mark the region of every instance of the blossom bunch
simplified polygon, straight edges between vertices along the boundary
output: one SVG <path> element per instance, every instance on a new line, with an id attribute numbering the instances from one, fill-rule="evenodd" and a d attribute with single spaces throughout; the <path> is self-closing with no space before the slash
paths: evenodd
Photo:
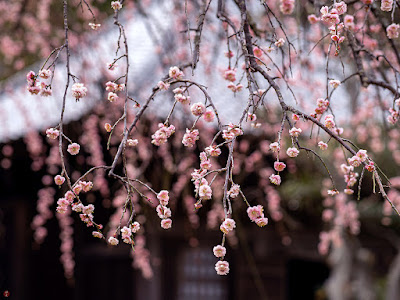
<path id="1" fill-rule="evenodd" d="M 164 124 L 160 123 L 158 125 L 159 129 L 152 135 L 152 139 L 151 143 L 157 146 L 159 146 L 166 143 L 168 138 L 175 132 L 175 127 L 172 125 L 168 126 Z"/>

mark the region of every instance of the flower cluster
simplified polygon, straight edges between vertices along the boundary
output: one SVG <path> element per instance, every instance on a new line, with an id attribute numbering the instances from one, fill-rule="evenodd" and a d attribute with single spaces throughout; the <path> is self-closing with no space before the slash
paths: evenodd
<path id="1" fill-rule="evenodd" d="M 192 147 L 196 144 L 195 143 L 199 138 L 199 131 L 196 129 L 191 130 L 187 129 L 186 128 L 186 132 L 183 137 L 182 142 L 184 146 L 188 147 Z"/>
<path id="2" fill-rule="evenodd" d="M 204 114 L 202 113 L 204 113 L 206 109 L 204 104 L 200 102 L 196 102 L 198 103 L 194 103 L 191 107 L 191 111 L 194 116 L 200 116 Z"/>
<path id="3" fill-rule="evenodd" d="M 220 229 L 224 234 L 228 234 L 229 232 L 233 231 L 233 230 L 236 226 L 236 224 L 234 220 L 230 218 L 226 218 L 222 224 L 220 225 Z"/>
<path id="4" fill-rule="evenodd" d="M 386 30 L 387 35 L 389 39 L 399 38 L 399 33 L 400 25 L 392 23 L 392 24 L 387 27 Z"/>
<path id="5" fill-rule="evenodd" d="M 171 211 L 167 206 L 169 202 L 169 192 L 165 190 L 161 190 L 157 195 L 157 199 L 158 199 L 160 203 L 156 208 L 157 213 L 160 219 L 162 219 L 161 224 L 162 229 L 167 229 L 171 228 L 172 224 L 172 220 L 170 219 L 171 215 Z"/>
<path id="6" fill-rule="evenodd" d="M 178 67 L 174 66 L 169 69 L 169 77 L 170 77 L 176 80 L 183 79 L 181 78 L 185 75 L 184 74 Z"/>
<path id="7" fill-rule="evenodd" d="M 91 190 L 93 186 L 92 182 L 79 181 L 73 188 L 73 191 L 67 191 L 63 198 L 58 199 L 56 211 L 63 214 L 67 212 L 69 206 L 71 205 L 73 211 L 78 212 L 83 212 L 80 215 L 81 220 L 86 223 L 88 227 L 93 225 L 93 216 L 94 206 L 91 204 L 84 206 L 78 199 L 78 202 L 74 202 L 77 196 L 82 192 L 87 192 Z M 55 181 L 57 185 L 61 185 L 64 182 L 65 178 L 59 175 L 55 177 Z"/>
<path id="8" fill-rule="evenodd" d="M 175 128 L 173 125 L 167 126 L 165 124 L 159 123 L 158 125 L 159 129 L 152 135 L 152 139 L 151 143 L 157 146 L 159 146 L 166 143 L 168 138 L 175 132 Z"/>
<path id="9" fill-rule="evenodd" d="M 52 91 L 50 85 L 48 85 L 44 82 L 40 82 L 36 79 L 39 77 L 43 79 L 47 79 L 51 77 L 52 73 L 50 69 L 39 70 L 39 72 L 37 76 L 33 71 L 28 72 L 27 77 L 26 75 L 27 81 L 27 90 L 33 95 L 38 95 L 46 97 L 52 95 Z"/>
<path id="10" fill-rule="evenodd" d="M 232 199 L 237 197 L 240 191 L 240 185 L 236 184 L 232 184 L 231 188 L 230 189 L 227 193 L 230 198 L 232 198 Z"/>
<path id="11" fill-rule="evenodd" d="M 54 128 L 50 128 L 46 130 L 46 136 L 51 139 L 57 139 L 59 135 L 59 130 L 58 130 Z"/>
<path id="12" fill-rule="evenodd" d="M 228 125 L 228 129 L 224 130 L 223 129 L 222 136 L 226 141 L 230 141 L 234 139 L 234 138 L 238 136 L 243 135 L 243 130 L 239 127 L 231 123 Z"/>
<path id="13" fill-rule="evenodd" d="M 87 89 L 84 85 L 83 83 L 74 83 L 71 88 L 73 97 L 75 97 L 76 101 L 79 101 L 79 99 L 85 97 L 87 94 Z"/>
<path id="14" fill-rule="evenodd" d="M 260 205 L 256 205 L 258 206 L 248 207 L 247 212 L 248 215 L 251 221 L 256 223 L 259 227 L 262 227 L 268 224 L 268 218 L 265 218 L 263 210 L 264 210 L 263 206 Z"/>
<path id="15" fill-rule="evenodd" d="M 117 92 L 123 91 L 125 88 L 125 84 L 118 84 L 114 82 L 109 81 L 105 84 L 106 86 L 106 91 L 108 91 L 108 98 L 107 96 L 108 101 L 113 102 L 117 101 L 119 98 L 117 94 Z"/>

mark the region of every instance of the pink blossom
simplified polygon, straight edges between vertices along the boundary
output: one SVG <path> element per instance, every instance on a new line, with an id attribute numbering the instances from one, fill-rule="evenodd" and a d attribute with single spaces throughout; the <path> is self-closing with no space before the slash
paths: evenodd
<path id="1" fill-rule="evenodd" d="M 62 185 L 64 183 L 65 179 L 66 178 L 60 175 L 56 175 L 54 178 L 55 184 L 58 185 Z"/>
<path id="2" fill-rule="evenodd" d="M 368 165 L 365 166 L 365 167 L 369 172 L 373 172 L 375 169 L 374 162 L 370 161 Z"/>
<path id="3" fill-rule="evenodd" d="M 205 150 L 208 155 L 215 157 L 219 156 L 221 154 L 221 150 L 215 146 L 208 146 L 210 147 L 206 147 Z"/>
<path id="4" fill-rule="evenodd" d="M 166 190 L 161 190 L 157 195 L 157 199 L 159 200 L 161 205 L 163 206 L 167 206 L 169 202 L 169 192 Z"/>
<path id="5" fill-rule="evenodd" d="M 226 254 L 226 249 L 225 247 L 221 245 L 218 245 L 213 248 L 213 254 L 218 258 L 224 257 Z"/>
<path id="6" fill-rule="evenodd" d="M 206 110 L 203 114 L 203 116 L 202 116 L 205 121 L 208 122 L 213 122 L 214 120 L 214 115 L 213 111 L 209 110 Z"/>
<path id="7" fill-rule="evenodd" d="M 222 224 L 221 223 L 220 229 L 223 233 L 227 234 L 233 230 L 236 226 L 236 224 L 234 220 L 229 218 L 226 218 Z"/>
<path id="8" fill-rule="evenodd" d="M 119 91 L 118 90 L 118 84 L 114 82 L 108 81 L 106 84 L 106 91 L 113 92 Z"/>
<path id="9" fill-rule="evenodd" d="M 42 82 L 40 86 L 40 96 L 41 96 L 45 97 L 50 96 L 52 95 L 52 91 L 50 86 L 48 86 L 44 83 Z"/>
<path id="10" fill-rule="evenodd" d="M 85 97 L 87 94 L 87 89 L 84 85 L 83 83 L 74 83 L 72 86 L 72 94 L 76 99 L 77 101 L 81 98 Z"/>
<path id="11" fill-rule="evenodd" d="M 330 80 L 329 83 L 333 88 L 336 88 L 342 83 L 338 80 Z"/>
<path id="12" fill-rule="evenodd" d="M 204 184 L 199 187 L 199 195 L 202 200 L 206 200 L 211 199 L 212 195 L 212 190 L 209 185 L 204 185 Z"/>
<path id="13" fill-rule="evenodd" d="M 80 145 L 76 143 L 71 143 L 73 144 L 69 144 L 68 147 L 67 151 L 72 155 L 77 155 L 79 153 L 80 149 Z"/>
<path id="14" fill-rule="evenodd" d="M 335 189 L 332 189 L 327 191 L 328 195 L 333 196 L 339 194 L 339 191 Z"/>
<path id="15" fill-rule="evenodd" d="M 190 102 L 190 97 L 188 96 L 186 96 L 182 94 L 175 94 L 174 99 L 175 97 L 175 100 L 183 104 L 189 104 Z"/>
<path id="16" fill-rule="evenodd" d="M 159 81 L 157 85 L 160 89 L 161 90 L 168 90 L 170 86 L 170 84 L 168 83 L 162 82 L 164 81 Z"/>
<path id="17" fill-rule="evenodd" d="M 122 7 L 122 3 L 121 5 L 120 1 L 112 1 L 111 3 L 111 7 L 115 10 L 113 11 L 117 11 L 121 9 Z"/>
<path id="18" fill-rule="evenodd" d="M 156 207 L 156 211 L 159 217 L 159 218 L 163 219 L 171 217 L 171 210 L 167 207 L 160 204 Z"/>
<path id="19" fill-rule="evenodd" d="M 240 185 L 236 184 L 232 184 L 231 188 L 230 189 L 227 193 L 228 194 L 231 199 L 232 197 L 232 199 L 237 197 L 240 191 Z"/>
<path id="20" fill-rule="evenodd" d="M 247 212 L 248 215 L 251 221 L 255 222 L 258 218 L 263 218 L 264 216 L 263 210 L 264 210 L 263 206 L 259 205 L 251 207 L 248 207 Z"/>
<path id="21" fill-rule="evenodd" d="M 333 115 L 329 115 L 325 116 L 324 124 L 327 128 L 332 129 L 336 126 L 336 125 L 333 119 L 334 118 Z"/>
<path id="22" fill-rule="evenodd" d="M 319 19 L 316 15 L 312 14 L 308 16 L 308 20 L 311 25 L 318 23 L 320 21 L 320 17 Z"/>
<path id="23" fill-rule="evenodd" d="M 178 67 L 174 66 L 169 69 L 169 77 L 172 77 L 174 79 L 181 79 L 184 75 L 184 74 Z"/>
<path id="24" fill-rule="evenodd" d="M 95 23 L 89 23 L 88 25 L 92 28 L 90 29 L 97 30 L 101 27 L 101 24 Z"/>
<path id="25" fill-rule="evenodd" d="M 322 150 L 326 150 L 328 148 L 328 144 L 327 144 L 322 141 L 321 141 L 319 142 L 318 143 L 318 147 Z"/>
<path id="26" fill-rule="evenodd" d="M 280 151 L 280 147 L 278 142 L 275 142 L 271 143 L 269 147 L 272 152 L 278 152 Z"/>
<path id="27" fill-rule="evenodd" d="M 140 222 L 139 224 L 136 220 L 133 224 L 132 223 L 130 227 L 132 232 L 133 233 L 137 233 L 140 229 Z"/>
<path id="28" fill-rule="evenodd" d="M 367 152 L 367 150 L 360 149 L 356 154 L 357 158 L 358 156 L 362 162 L 365 162 L 368 157 Z"/>
<path id="29" fill-rule="evenodd" d="M 390 25 L 386 28 L 387 35 L 389 39 L 398 38 L 399 36 L 399 31 L 400 25 L 398 24 L 394 24 L 394 23 Z"/>
<path id="30" fill-rule="evenodd" d="M 338 15 L 341 15 L 347 12 L 347 4 L 343 1 L 340 2 L 336 3 L 335 2 L 334 6 L 338 13 Z"/>
<path id="31" fill-rule="evenodd" d="M 271 183 L 275 184 L 276 185 L 280 185 L 281 183 L 281 177 L 279 175 L 273 174 L 269 177 Z"/>
<path id="32" fill-rule="evenodd" d="M 354 193 L 354 190 L 350 189 L 344 189 L 344 193 L 350 195 Z"/>
<path id="33" fill-rule="evenodd" d="M 75 203 L 73 204 L 72 205 L 72 210 L 76 212 L 82 212 L 83 207 L 84 207 L 82 203 L 77 204 Z"/>
<path id="34" fill-rule="evenodd" d="M 71 204 L 73 200 L 73 198 L 74 200 L 76 196 L 75 195 L 72 191 L 67 191 L 64 196 Z"/>
<path id="35" fill-rule="evenodd" d="M 215 266 L 215 269 L 218 275 L 227 275 L 229 272 L 229 263 L 226 261 L 218 261 Z"/>
<path id="36" fill-rule="evenodd" d="M 354 157 L 348 158 L 348 160 L 349 164 L 354 167 L 356 167 L 360 166 L 362 161 L 360 157 L 356 156 L 352 156 Z"/>
<path id="37" fill-rule="evenodd" d="M 172 227 L 172 220 L 168 218 L 167 219 L 163 219 L 161 222 L 161 227 L 164 229 L 168 229 Z"/>
<path id="38" fill-rule="evenodd" d="M 191 106 L 191 111 L 194 116 L 199 116 L 203 115 L 203 114 L 205 111 L 205 105 L 203 103 L 199 102 L 195 103 Z"/>
<path id="39" fill-rule="evenodd" d="M 382 0 L 381 3 L 381 10 L 384 11 L 391 11 L 393 6 L 393 0 Z"/>
<path id="40" fill-rule="evenodd" d="M 127 145 L 131 147 L 137 146 L 139 142 L 137 139 L 128 139 L 127 141 Z"/>
<path id="41" fill-rule="evenodd" d="M 108 95 L 108 101 L 112 102 L 110 103 L 117 101 L 119 98 L 117 94 L 113 92 L 109 92 Z"/>
<path id="42" fill-rule="evenodd" d="M 289 134 L 293 137 L 298 137 L 302 131 L 300 128 L 293 127 L 293 129 L 292 127 L 289 131 Z"/>
<path id="43" fill-rule="evenodd" d="M 279 38 L 274 44 L 276 45 L 274 46 L 281 47 L 285 44 L 285 40 L 283 38 Z"/>
<path id="44" fill-rule="evenodd" d="M 43 69 L 45 70 L 40 70 L 38 74 L 38 76 L 44 79 L 48 79 L 52 74 L 52 71 L 48 69 Z"/>
<path id="45" fill-rule="evenodd" d="M 295 4 L 295 0 L 281 0 L 280 3 L 280 7 L 279 5 L 280 11 L 284 14 L 291 14 L 293 12 Z"/>
<path id="46" fill-rule="evenodd" d="M 263 52 L 262 51 L 259 47 L 255 46 L 253 49 L 253 52 L 256 57 L 261 58 L 263 56 Z"/>
<path id="47" fill-rule="evenodd" d="M 108 242 L 109 244 L 115 246 L 119 244 L 118 238 L 117 240 L 115 237 L 109 237 Z"/>
<path id="48" fill-rule="evenodd" d="M 279 172 L 284 170 L 286 168 L 286 164 L 282 162 L 277 161 L 275 162 L 274 163 L 274 169 Z"/>
<path id="49" fill-rule="evenodd" d="M 233 82 L 236 81 L 236 70 L 232 69 L 227 69 L 224 74 L 224 78 L 225 80 Z"/>
<path id="50" fill-rule="evenodd" d="M 93 183 L 90 181 L 86 182 L 84 181 L 80 181 L 79 184 L 82 188 L 83 192 L 87 192 L 91 190 L 93 187 Z"/>
<path id="51" fill-rule="evenodd" d="M 80 184 L 76 185 L 74 188 L 73 186 L 73 190 L 74 194 L 79 195 L 79 194 L 82 190 L 82 188 Z"/>
<path id="52" fill-rule="evenodd" d="M 344 18 L 344 23 L 345 27 L 349 29 L 350 30 L 354 30 L 355 28 L 354 20 L 354 16 L 350 15 L 346 15 Z"/>
<path id="53" fill-rule="evenodd" d="M 59 135 L 59 131 L 57 129 L 53 128 L 50 128 L 46 130 L 46 136 L 49 138 L 53 139 L 57 139 Z"/>
<path id="54" fill-rule="evenodd" d="M 158 124 L 159 129 L 152 135 L 152 139 L 151 143 L 152 143 L 155 145 L 159 146 L 165 143 L 166 143 L 167 139 L 175 132 L 175 128 L 172 124 L 168 127 L 165 125 L 161 123 Z"/>
<path id="55" fill-rule="evenodd" d="M 339 22 L 340 24 L 340 19 L 338 14 L 336 13 L 327 13 L 322 16 L 321 19 L 325 24 L 329 26 L 338 24 Z"/>
<path id="56" fill-rule="evenodd" d="M 193 147 L 195 144 L 196 140 L 200 139 L 199 138 L 199 131 L 196 129 L 192 130 L 186 129 L 186 133 L 184 134 L 182 142 L 184 146 L 189 147 Z"/>
<path id="57" fill-rule="evenodd" d="M 263 227 L 267 225 L 268 223 L 268 218 L 259 218 L 255 220 L 255 222 L 259 227 Z"/>
<path id="58" fill-rule="evenodd" d="M 103 234 L 102 233 L 97 231 L 93 231 L 92 233 L 93 237 L 100 238 L 100 239 L 103 238 Z"/>
<path id="59" fill-rule="evenodd" d="M 288 148 L 286 152 L 288 156 L 293 158 L 298 156 L 299 152 L 299 150 L 298 149 L 294 147 L 289 147 L 291 148 Z"/>

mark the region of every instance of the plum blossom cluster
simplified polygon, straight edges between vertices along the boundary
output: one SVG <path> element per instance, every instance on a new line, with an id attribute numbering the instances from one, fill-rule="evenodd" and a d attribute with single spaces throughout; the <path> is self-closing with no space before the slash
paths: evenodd
<path id="1" fill-rule="evenodd" d="M 52 71 L 48 69 L 43 69 L 39 71 L 38 75 L 37 75 L 32 71 L 28 72 L 27 77 L 26 75 L 27 83 L 27 89 L 31 95 L 38 95 L 46 97 L 52 95 L 52 93 L 51 86 L 42 81 L 41 83 L 38 79 L 38 78 L 47 79 L 51 77 L 52 73 Z"/>
<path id="2" fill-rule="evenodd" d="M 71 88 L 73 97 L 75 97 L 76 101 L 80 101 L 79 100 L 87 95 L 87 89 L 83 83 L 74 83 Z"/>
<path id="3" fill-rule="evenodd" d="M 228 129 L 223 130 L 222 132 L 222 136 L 226 141 L 230 141 L 234 139 L 234 138 L 238 136 L 243 135 L 243 130 L 238 126 L 231 123 L 228 125 Z"/>
<path id="4" fill-rule="evenodd" d="M 164 124 L 160 123 L 158 125 L 159 129 L 152 135 L 152 139 L 151 143 L 157 146 L 161 146 L 161 145 L 166 143 L 168 138 L 175 132 L 175 127 L 172 125 L 168 126 Z"/>
<path id="5" fill-rule="evenodd" d="M 330 31 L 331 36 L 331 40 L 335 43 L 336 49 L 335 55 L 339 55 L 340 44 L 344 41 L 345 37 L 340 35 L 342 32 L 345 25 L 340 22 L 340 15 L 347 13 L 347 4 L 343 1 L 334 4 L 330 11 L 327 6 L 324 6 L 320 9 L 322 22 L 328 26 Z M 314 21 L 317 21 L 312 18 L 308 18 Z"/>
<path id="6" fill-rule="evenodd" d="M 259 227 L 263 227 L 267 225 L 268 223 L 268 217 L 267 219 L 264 215 L 264 210 L 263 206 L 260 205 L 256 205 L 258 206 L 248 207 L 247 212 L 248 215 L 251 221 L 256 223 Z"/>
<path id="7" fill-rule="evenodd" d="M 389 111 L 390 115 L 387 118 L 388 122 L 392 124 L 393 125 L 397 123 L 399 119 L 399 112 L 398 110 L 400 106 L 400 99 L 396 99 L 394 102 L 394 103 L 395 108 L 390 108 Z M 397 107 L 397 111 L 396 109 Z"/>
<path id="8" fill-rule="evenodd" d="M 218 275 L 227 275 L 229 272 L 229 264 L 228 262 L 223 260 L 226 254 L 226 249 L 225 247 L 221 245 L 218 245 L 213 248 L 213 254 L 218 258 L 220 258 L 220 261 L 217 262 L 215 266 L 215 269 Z"/>
<path id="9" fill-rule="evenodd" d="M 182 79 L 184 75 L 183 71 L 182 71 L 176 66 L 169 68 L 169 77 L 174 79 L 177 80 Z"/>
<path id="10" fill-rule="evenodd" d="M 84 181 L 80 181 L 74 186 L 72 191 L 70 190 L 66 192 L 63 198 L 58 199 L 57 203 L 57 207 L 56 211 L 59 213 L 64 214 L 67 212 L 69 206 L 71 206 L 72 210 L 80 214 L 80 219 L 89 227 L 94 225 L 93 218 L 93 214 L 95 207 L 91 204 L 84 206 L 78 197 L 81 192 L 88 192 L 93 188 L 93 183 L 89 181 L 89 182 Z M 61 182 L 65 182 L 64 181 L 62 176 L 56 176 L 54 180 L 58 186 Z"/>
<path id="11" fill-rule="evenodd" d="M 173 90 L 175 100 L 178 102 L 179 102 L 184 105 L 190 103 L 190 96 L 184 94 L 187 93 L 187 89 L 182 87 L 178 87 Z"/>
<path id="12" fill-rule="evenodd" d="M 124 243 L 129 244 L 133 246 L 134 245 L 133 234 L 138 232 L 140 229 L 140 224 L 136 221 L 129 226 L 124 226 L 121 230 L 121 237 Z"/>
<path id="13" fill-rule="evenodd" d="M 157 199 L 158 199 L 160 204 L 156 207 L 156 211 L 158 215 L 161 220 L 161 226 L 163 229 L 167 229 L 171 228 L 172 224 L 172 220 L 170 219 L 171 215 L 171 210 L 167 206 L 169 202 L 169 192 L 166 190 L 161 190 L 157 195 Z"/>
<path id="14" fill-rule="evenodd" d="M 105 84 L 106 86 L 106 91 L 108 91 L 109 92 L 107 98 L 111 103 L 117 101 L 119 98 L 117 93 L 124 90 L 125 88 L 125 84 L 118 84 L 114 82 L 109 81 Z"/>
<path id="15" fill-rule="evenodd" d="M 182 144 L 186 147 L 193 147 L 195 144 L 198 139 L 199 141 L 199 131 L 196 129 L 191 129 L 193 130 L 186 129 L 186 133 L 184 135 L 182 140 Z"/>

